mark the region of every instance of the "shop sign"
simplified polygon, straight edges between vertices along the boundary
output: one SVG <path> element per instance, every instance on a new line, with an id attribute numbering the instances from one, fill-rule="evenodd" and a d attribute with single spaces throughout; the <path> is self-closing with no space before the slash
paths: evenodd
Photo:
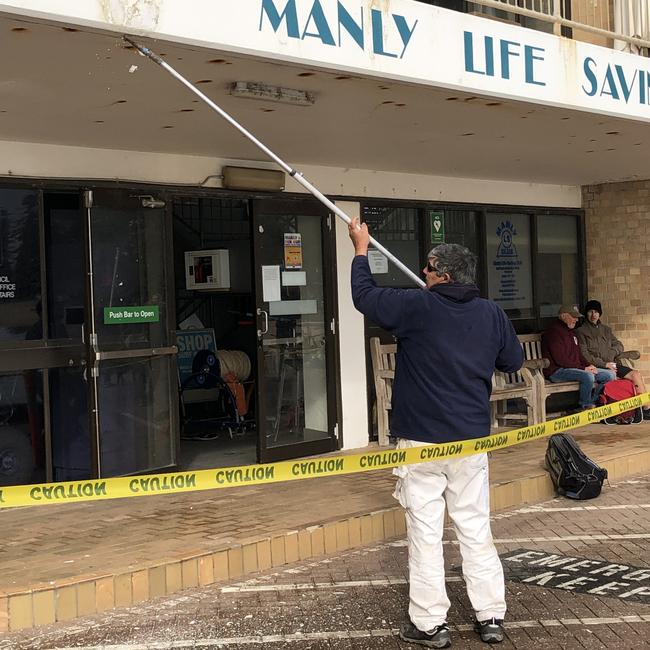
<path id="1" fill-rule="evenodd" d="M 15 299 L 16 284 L 10 281 L 9 276 L 5 275 L 0 275 L 0 299 Z"/>
<path id="2" fill-rule="evenodd" d="M 444 211 L 429 211 L 430 221 L 431 243 L 436 244 L 445 243 L 445 236 Z"/>
<path id="3" fill-rule="evenodd" d="M 104 307 L 104 325 L 121 324 L 135 324 L 159 322 L 159 306 L 130 306 L 126 307 Z"/>
<path id="4" fill-rule="evenodd" d="M 284 268 L 288 270 L 291 269 L 300 270 L 303 264 L 301 233 L 284 233 Z"/>
<path id="5" fill-rule="evenodd" d="M 176 343 L 178 350 L 176 357 L 177 365 L 181 384 L 191 376 L 193 372 L 192 367 L 193 361 L 197 352 L 204 350 L 216 352 L 215 334 L 213 328 L 206 328 L 204 329 L 182 330 L 176 330 Z"/>
<path id="6" fill-rule="evenodd" d="M 567 556 L 541 551 L 519 549 L 501 555 L 506 579 L 520 583 L 593 595 L 617 597 L 624 600 L 650 604 L 650 567 L 637 567 L 606 561 Z"/>

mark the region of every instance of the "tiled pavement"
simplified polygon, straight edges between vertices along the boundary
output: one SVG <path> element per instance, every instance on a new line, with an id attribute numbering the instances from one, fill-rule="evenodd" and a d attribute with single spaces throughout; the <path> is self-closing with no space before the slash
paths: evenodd
<path id="1" fill-rule="evenodd" d="M 57 505 L 1 511 L 4 537 L 0 552 L 0 630 L 13 630 L 75 617 L 150 599 L 185 588 L 202 585 L 393 537 L 404 530 L 403 515 L 391 496 L 393 478 L 387 469 L 357 475 L 304 480 L 283 484 L 79 504 Z M 492 454 L 491 467 L 493 510 L 539 501 L 552 497 L 552 487 L 543 467 L 545 440 L 530 442 Z M 587 454 L 608 468 L 611 477 L 616 479 L 650 470 L 650 424 L 626 427 L 593 425 L 573 433 Z"/>
<path id="2" fill-rule="evenodd" d="M 298 650 L 406 650 L 413 647 L 397 640 L 396 630 L 406 620 L 408 570 L 405 540 L 401 537 L 253 574 L 243 579 L 228 580 L 140 604 L 57 624 L 0 636 L 0 650 L 150 650 L 194 648 L 240 650 L 291 648 Z M 650 571 L 648 557 L 650 538 L 650 473 L 608 485 L 599 499 L 587 503 L 558 498 L 538 505 L 507 510 L 493 516 L 493 535 L 504 565 L 507 595 L 506 638 L 500 649 L 535 650 L 624 650 L 650 648 Z M 444 536 L 448 596 L 452 604 L 448 616 L 454 646 L 466 650 L 486 648 L 472 631 L 473 614 L 461 576 L 460 555 L 453 531 L 448 529 Z"/>

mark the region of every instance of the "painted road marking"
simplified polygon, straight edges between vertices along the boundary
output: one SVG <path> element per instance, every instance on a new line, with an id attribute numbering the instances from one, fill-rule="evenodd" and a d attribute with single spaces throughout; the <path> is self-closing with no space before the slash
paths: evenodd
<path id="1" fill-rule="evenodd" d="M 563 542 L 613 541 L 626 540 L 641 540 L 650 539 L 650 533 L 632 533 L 628 534 L 596 534 L 578 535 L 531 537 L 503 538 L 493 538 L 495 544 L 529 543 L 534 542 L 543 543 L 548 542 L 552 543 Z M 386 545 L 396 547 L 407 547 L 407 539 L 402 539 L 393 541 Z M 443 545 L 459 545 L 458 540 L 443 540 Z"/>
<path id="2" fill-rule="evenodd" d="M 501 555 L 507 580 L 535 586 L 540 586 L 590 595 L 601 595 L 650 604 L 650 568 L 633 566 L 572 556 L 567 556 L 541 551 L 525 549 L 518 549 Z"/>
<path id="3" fill-rule="evenodd" d="M 579 541 L 611 541 L 641 539 L 650 539 L 650 534 L 646 533 L 640 533 L 638 534 L 598 534 L 576 535 L 541 537 L 502 538 L 497 538 L 493 540 L 497 544 L 502 544 L 526 542 L 556 542 Z M 442 543 L 447 543 L 458 544 L 458 540 L 450 540 Z"/>
<path id="4" fill-rule="evenodd" d="M 248 585 L 225 587 L 220 589 L 221 593 L 273 592 L 325 589 L 368 587 L 386 586 L 395 585 L 403 585 L 408 584 L 408 580 L 401 578 L 385 578 L 381 579 L 350 581 L 343 581 L 327 583 L 294 583 L 267 585 Z M 446 578 L 446 582 L 463 582 L 461 576 L 450 576 Z"/>
<path id="5" fill-rule="evenodd" d="M 517 514 L 551 513 L 557 512 L 578 511 L 598 511 L 619 510 L 650 509 L 650 504 L 618 504 L 616 505 L 594 506 L 596 505 L 581 506 L 550 508 L 542 506 L 531 506 L 517 510 Z"/>
<path id="6" fill-rule="evenodd" d="M 55 650 L 173 650 L 187 648 L 199 648 L 212 646 L 223 647 L 235 645 L 258 645 L 268 643 L 287 643 L 347 639 L 361 639 L 375 637 L 391 637 L 397 635 L 398 628 L 383 628 L 371 630 L 351 630 L 285 634 L 279 635 L 256 635 L 252 636 L 153 642 L 149 643 L 64 647 Z M 507 631 L 512 629 L 572 626 L 589 626 L 646 623 L 650 623 L 650 615 L 629 615 L 620 617 L 596 618 L 577 618 L 507 621 L 505 626 Z M 473 630 L 473 625 L 465 624 L 461 625 L 450 625 L 451 631 L 464 632 Z"/>

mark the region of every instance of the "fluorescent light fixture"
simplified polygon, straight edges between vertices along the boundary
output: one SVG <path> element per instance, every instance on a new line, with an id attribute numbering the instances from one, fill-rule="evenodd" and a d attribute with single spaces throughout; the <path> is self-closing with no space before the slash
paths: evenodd
<path id="1" fill-rule="evenodd" d="M 282 191 L 285 187 L 285 176 L 284 171 L 253 168 L 229 166 L 223 166 L 222 171 L 223 178 L 222 183 L 223 187 L 227 189 L 239 190 Z"/>
<path id="2" fill-rule="evenodd" d="M 262 83 L 238 81 L 233 83 L 230 89 L 231 95 L 246 98 L 264 100 L 303 106 L 312 106 L 315 102 L 314 94 L 306 91 L 286 88 L 268 85 Z"/>

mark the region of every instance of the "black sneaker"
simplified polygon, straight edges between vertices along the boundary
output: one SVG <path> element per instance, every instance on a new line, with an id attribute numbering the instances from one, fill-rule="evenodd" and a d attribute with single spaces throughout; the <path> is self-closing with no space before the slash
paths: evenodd
<path id="1" fill-rule="evenodd" d="M 643 419 L 644 420 L 650 420 L 650 408 L 644 409 L 646 408 L 642 409 Z"/>
<path id="2" fill-rule="evenodd" d="M 412 643 L 421 645 L 432 648 L 447 648 L 452 645 L 448 627 L 446 623 L 436 626 L 428 632 L 424 632 L 415 627 L 411 621 L 401 626 L 399 633 L 400 639 L 408 643 Z"/>
<path id="3" fill-rule="evenodd" d="M 488 643 L 499 643 L 503 641 L 504 637 L 503 620 L 501 619 L 492 618 L 485 621 L 475 621 L 474 629 L 480 636 L 482 641 Z"/>

